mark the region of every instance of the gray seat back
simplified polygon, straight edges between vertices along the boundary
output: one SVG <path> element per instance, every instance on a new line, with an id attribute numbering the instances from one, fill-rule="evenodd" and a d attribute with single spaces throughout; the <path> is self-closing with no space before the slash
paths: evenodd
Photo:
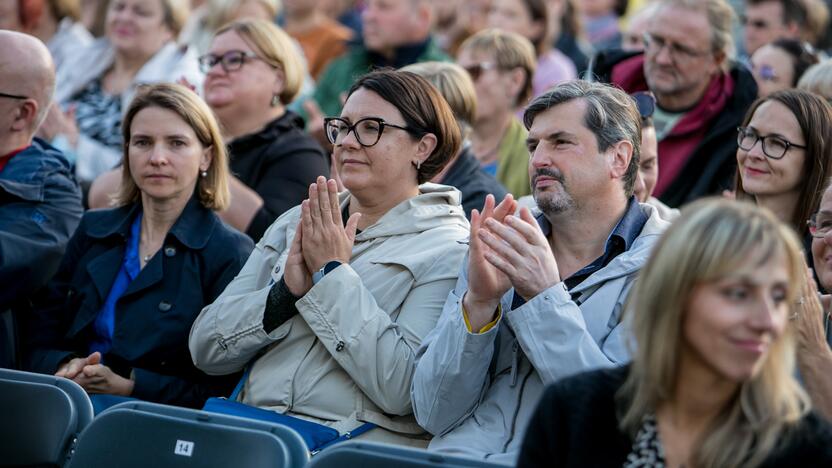
<path id="1" fill-rule="evenodd" d="M 144 402 L 127 402 L 115 406 L 101 413 L 81 435 L 68 468 L 99 466 L 117 466 L 121 468 L 215 467 L 256 468 L 301 468 L 309 458 L 300 436 L 284 428 L 257 421 Z M 298 452 L 294 447 L 304 447 L 304 452 Z"/>
<path id="2" fill-rule="evenodd" d="M 448 455 L 412 448 L 376 443 L 356 441 L 349 441 L 327 448 L 314 457 L 308 468 L 338 468 L 342 467 L 383 468 L 391 467 L 400 468 L 461 468 L 465 467 L 494 468 L 507 466 L 476 459 Z"/>
<path id="3" fill-rule="evenodd" d="M 62 466 L 75 439 L 78 417 L 70 397 L 63 390 L 51 385 L 0 378 L 0 466 Z"/>
<path id="4" fill-rule="evenodd" d="M 79 433 L 92 422 L 94 415 L 93 408 L 88 395 L 82 387 L 73 381 L 68 379 L 51 375 L 20 371 L 0 368 L 0 379 L 23 381 L 32 382 L 55 386 L 64 391 L 71 399 L 77 413 L 77 418 L 78 426 L 75 434 Z"/>

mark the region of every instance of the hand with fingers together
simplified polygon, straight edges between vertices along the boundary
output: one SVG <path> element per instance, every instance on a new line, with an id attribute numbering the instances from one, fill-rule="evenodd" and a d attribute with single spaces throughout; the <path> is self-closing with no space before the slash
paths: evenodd
<path id="1" fill-rule="evenodd" d="M 468 267 L 468 289 L 463 300 L 463 305 L 469 320 L 472 330 L 478 330 L 493 320 L 501 298 L 511 287 L 510 279 L 499 269 L 487 260 L 486 256 L 493 253 L 489 247 L 483 242 L 480 233 L 487 229 L 484 224 L 489 220 L 502 222 L 504 218 L 516 210 L 517 203 L 509 193 L 497 206 L 493 195 L 487 195 L 482 213 L 475 209 L 471 213 Z"/>
<path id="2" fill-rule="evenodd" d="M 528 301 L 560 281 L 559 270 L 548 241 L 529 210 L 525 207 L 520 210 L 520 216 L 507 215 L 502 223 L 494 219 L 487 220 L 485 224 L 486 229 L 479 232 L 480 239 L 491 249 L 484 257 L 490 264 L 508 277 L 516 292 L 524 299 Z"/>
<path id="3" fill-rule="evenodd" d="M 301 252 L 309 272 L 314 272 L 319 270 L 330 261 L 337 261 L 348 264 L 350 260 L 360 214 L 356 213 L 350 216 L 345 226 L 343 222 L 339 203 L 336 183 L 334 179 L 327 180 L 321 176 L 309 189 L 309 198 L 302 203 L 301 226 L 299 230 L 302 234 L 300 245 Z"/>
<path id="4" fill-rule="evenodd" d="M 98 393 L 125 396 L 131 396 L 134 386 L 134 382 L 119 375 L 114 372 L 108 367 L 99 363 L 100 364 L 86 365 L 83 369 L 73 380 L 86 390 L 89 393 Z"/>

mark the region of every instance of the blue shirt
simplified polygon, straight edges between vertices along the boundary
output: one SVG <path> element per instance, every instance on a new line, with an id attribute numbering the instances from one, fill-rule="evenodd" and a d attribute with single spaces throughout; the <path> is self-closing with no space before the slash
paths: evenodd
<path id="1" fill-rule="evenodd" d="M 609 263 L 612 259 L 629 249 L 640 234 L 649 217 L 633 196 L 629 201 L 625 213 L 614 228 L 606 240 L 604 253 L 588 265 L 584 267 L 563 281 L 569 291 Z M 544 215 L 540 214 L 536 219 L 544 234 L 548 237 L 551 231 L 551 227 Z M 513 296 L 512 309 L 516 309 L 527 302 L 515 292 Z"/>
<path id="2" fill-rule="evenodd" d="M 104 355 L 112 348 L 112 338 L 114 330 L 115 310 L 116 303 L 122 296 L 130 284 L 140 272 L 139 253 L 140 227 L 143 213 L 140 211 L 131 225 L 126 248 L 121 267 L 99 312 L 94 323 L 95 338 L 90 345 L 90 353 L 97 351 Z"/>

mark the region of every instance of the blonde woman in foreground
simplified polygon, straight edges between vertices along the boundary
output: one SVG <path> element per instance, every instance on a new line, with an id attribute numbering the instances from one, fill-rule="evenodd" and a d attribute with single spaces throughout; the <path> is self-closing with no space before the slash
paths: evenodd
<path id="1" fill-rule="evenodd" d="M 795 340 L 792 320 L 805 280 L 805 266 L 799 242 L 792 230 L 768 211 L 746 203 L 724 200 L 705 200 L 690 205 L 660 241 L 638 280 L 628 312 L 637 346 L 629 366 L 585 373 L 563 380 L 547 389 L 528 431 L 518 466 L 719 467 L 832 466 L 832 428 L 811 411 L 808 398 L 795 379 Z"/>

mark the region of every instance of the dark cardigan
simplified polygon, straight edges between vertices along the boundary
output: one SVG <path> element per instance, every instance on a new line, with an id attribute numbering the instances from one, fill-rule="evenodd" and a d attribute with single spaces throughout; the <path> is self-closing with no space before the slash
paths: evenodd
<path id="1" fill-rule="evenodd" d="M 528 428 L 518 463 L 518 467 L 621 467 L 632 449 L 632 439 L 619 430 L 616 413 L 615 394 L 623 384 L 629 372 L 629 365 L 619 368 L 590 371 L 562 380 L 547 388 Z M 781 444 L 760 467 L 832 467 L 832 426 L 811 412 L 781 439 Z"/>

